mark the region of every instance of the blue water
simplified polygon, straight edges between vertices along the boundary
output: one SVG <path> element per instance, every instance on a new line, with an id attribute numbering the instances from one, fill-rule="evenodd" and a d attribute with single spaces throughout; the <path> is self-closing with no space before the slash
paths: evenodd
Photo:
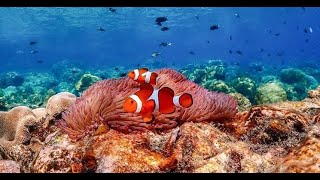
<path id="1" fill-rule="evenodd" d="M 319 42 L 320 36 L 320 28 L 319 24 L 320 14 L 319 8 L 303 8 L 299 7 L 285 8 L 268 8 L 264 7 L 258 8 L 202 8 L 198 7 L 190 8 L 134 8 L 116 7 L 117 13 L 110 12 L 107 7 L 91 8 L 24 8 L 2 7 L 0 11 L 0 72 L 13 71 L 45 71 L 57 62 L 64 59 L 81 64 L 89 68 L 104 68 L 112 66 L 123 66 L 132 65 L 148 61 L 155 61 L 160 60 L 168 64 L 174 64 L 179 67 L 191 63 L 200 63 L 212 59 L 221 59 L 225 62 L 239 62 L 245 69 L 250 62 L 260 62 L 266 65 L 292 65 L 307 62 L 319 62 L 320 50 Z M 160 16 L 165 16 L 169 19 L 162 25 L 169 27 L 169 31 L 161 31 L 159 26 L 155 24 L 155 19 Z M 160 42 L 172 42 L 172 47 L 159 47 Z M 211 31 L 209 27 L 215 24 L 220 25 L 219 29 Z M 151 54 L 156 51 L 161 52 L 160 56 L 153 58 Z M 37 41 L 36 45 L 29 45 L 29 41 Z M 104 32 L 96 30 L 100 27 L 104 28 Z M 35 54 L 29 52 L 33 50 L 40 52 Z M 243 55 L 235 53 L 238 49 Z M 41 59 L 44 63 L 36 63 Z M 194 51 L 194 55 L 190 54 L 190 51 Z"/>

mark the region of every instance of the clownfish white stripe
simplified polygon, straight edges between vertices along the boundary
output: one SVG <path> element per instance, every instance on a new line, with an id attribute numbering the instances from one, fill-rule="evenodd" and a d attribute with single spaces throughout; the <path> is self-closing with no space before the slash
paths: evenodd
<path id="1" fill-rule="evenodd" d="M 151 72 L 149 71 L 146 72 L 141 75 L 146 77 L 145 80 L 146 83 L 149 83 L 151 78 Z"/>
<path id="2" fill-rule="evenodd" d="M 159 109 L 159 102 L 158 95 L 159 89 L 154 89 L 152 94 L 148 99 L 148 100 L 152 99 L 150 100 L 154 100 L 155 104 L 155 111 L 158 111 Z"/>
<path id="3" fill-rule="evenodd" d="M 160 78 L 161 77 L 157 77 L 156 80 L 156 84 L 158 84 L 158 82 Z"/>
<path id="4" fill-rule="evenodd" d="M 137 69 L 135 69 L 134 72 L 135 75 L 134 80 L 137 80 L 139 76 L 139 70 Z"/>
<path id="5" fill-rule="evenodd" d="M 180 102 L 179 104 L 179 100 L 181 95 L 177 96 L 174 96 L 173 98 L 173 102 L 175 106 L 181 107 Z"/>
<path id="6" fill-rule="evenodd" d="M 128 96 L 133 99 L 137 104 L 137 107 L 135 112 L 138 113 L 141 111 L 142 107 L 142 102 L 138 96 L 133 94 L 133 95 Z"/>

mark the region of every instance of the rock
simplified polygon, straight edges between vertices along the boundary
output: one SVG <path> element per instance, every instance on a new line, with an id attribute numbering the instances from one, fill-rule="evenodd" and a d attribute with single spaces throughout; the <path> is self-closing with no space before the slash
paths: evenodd
<path id="1" fill-rule="evenodd" d="M 20 166 L 17 162 L 10 160 L 0 160 L 0 173 L 20 173 Z"/>

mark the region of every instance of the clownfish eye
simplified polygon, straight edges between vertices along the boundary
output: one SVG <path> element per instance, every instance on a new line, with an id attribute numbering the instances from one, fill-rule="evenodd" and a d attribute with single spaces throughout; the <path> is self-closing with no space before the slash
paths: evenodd
<path id="1" fill-rule="evenodd" d="M 133 104 L 133 100 L 131 100 L 131 104 Z"/>

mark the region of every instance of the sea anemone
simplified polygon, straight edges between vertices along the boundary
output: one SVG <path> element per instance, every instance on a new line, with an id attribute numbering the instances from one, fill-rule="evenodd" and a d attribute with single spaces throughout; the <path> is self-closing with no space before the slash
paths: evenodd
<path id="1" fill-rule="evenodd" d="M 158 112 L 154 112 L 154 120 L 150 123 L 145 123 L 139 114 L 125 112 L 123 109 L 124 100 L 130 95 L 139 90 L 139 84 L 133 80 L 129 78 L 111 79 L 100 81 L 90 86 L 74 104 L 62 114 L 62 119 L 58 122 L 58 126 L 69 135 L 72 140 L 76 140 L 80 139 L 88 134 L 92 134 L 97 129 L 102 122 L 110 127 L 125 133 L 138 132 L 150 130 L 153 131 L 161 131 L 173 128 L 184 122 L 189 121 L 199 122 L 204 121 L 211 121 L 232 118 L 237 112 L 237 103 L 233 97 L 220 93 L 209 91 L 189 80 L 185 76 L 174 70 L 165 68 L 155 71 L 160 77 L 157 88 L 168 87 L 174 90 L 176 96 L 186 92 L 192 94 L 193 100 L 193 105 L 188 108 L 182 108 L 178 107 L 174 113 L 170 114 L 162 114 Z"/>

